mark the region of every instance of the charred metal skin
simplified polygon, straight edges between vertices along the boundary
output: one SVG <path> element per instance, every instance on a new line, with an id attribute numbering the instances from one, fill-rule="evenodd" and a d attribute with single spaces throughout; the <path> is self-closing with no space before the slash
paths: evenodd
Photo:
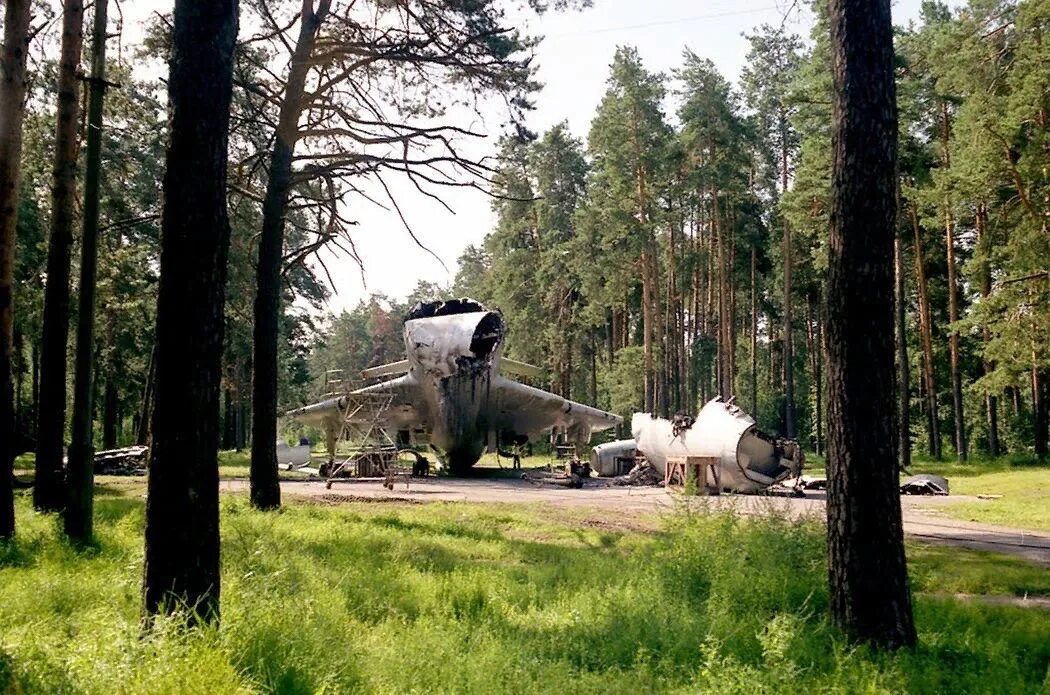
<path id="1" fill-rule="evenodd" d="M 429 431 L 430 444 L 443 452 L 451 470 L 459 475 L 468 472 L 486 449 L 496 451 L 503 442 L 519 443 L 559 428 L 580 446 L 588 444 L 592 432 L 611 427 L 623 421 L 620 417 L 508 379 L 499 374 L 501 366 L 520 374 L 535 374 L 536 368 L 509 360 L 502 360 L 500 356 L 507 330 L 502 315 L 469 298 L 417 304 L 404 321 L 405 361 L 366 370 L 365 375 L 377 376 L 405 372 L 403 376 L 335 398 L 288 412 L 289 416 L 324 427 L 331 453 L 350 399 L 356 394 L 373 392 L 393 394 L 393 402 L 384 417 L 384 427 L 401 430 L 422 426 Z"/>
<path id="2" fill-rule="evenodd" d="M 705 405 L 692 423 L 687 426 L 643 413 L 636 413 L 632 420 L 632 430 L 637 448 L 662 476 L 665 472 L 667 459 L 672 456 L 706 456 L 719 458 L 722 488 L 728 491 L 750 493 L 761 491 L 780 481 L 800 474 L 804 463 L 802 451 L 796 441 L 775 438 L 758 430 L 754 420 L 737 406 L 714 399 Z"/>

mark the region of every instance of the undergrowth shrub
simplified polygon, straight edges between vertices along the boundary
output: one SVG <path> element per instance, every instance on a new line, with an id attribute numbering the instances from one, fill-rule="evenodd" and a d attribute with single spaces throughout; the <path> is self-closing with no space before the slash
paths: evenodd
<path id="1" fill-rule="evenodd" d="M 828 623 L 824 543 L 820 526 L 771 515 L 758 519 L 680 510 L 668 516 L 658 532 L 632 532 L 591 527 L 544 509 L 439 504 L 410 506 L 288 504 L 279 512 L 257 513 L 241 498 L 225 497 L 222 506 L 223 552 L 222 620 L 219 626 L 185 632 L 177 619 L 162 619 L 144 635 L 139 621 L 142 542 L 142 501 L 106 495 L 98 499 L 97 547 L 90 552 L 77 552 L 59 540 L 52 517 L 33 514 L 26 498 L 19 499 L 19 537 L 0 551 L 0 692 L 46 693 L 649 692 L 779 693 L 784 692 L 1036 692 L 1048 685 L 1050 625 L 1045 612 L 918 598 L 919 648 L 890 655 L 848 645 Z"/>

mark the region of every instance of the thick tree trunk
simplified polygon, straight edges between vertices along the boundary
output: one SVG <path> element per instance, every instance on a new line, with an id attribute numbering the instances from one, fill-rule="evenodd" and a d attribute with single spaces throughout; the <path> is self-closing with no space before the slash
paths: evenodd
<path id="1" fill-rule="evenodd" d="M 928 449 L 930 456 L 937 460 L 941 459 L 941 448 L 938 411 L 936 376 L 933 359 L 932 318 L 920 227 L 916 207 L 913 202 L 910 209 L 914 238 L 914 248 L 920 321 L 920 332 L 922 348 L 922 362 L 927 408 Z"/>
<path id="2" fill-rule="evenodd" d="M 830 19 L 834 69 L 833 164 L 827 307 L 829 402 L 828 498 L 827 503 L 830 603 L 833 620 L 853 638 L 891 649 L 914 644 L 915 635 L 906 570 L 899 493 L 894 388 L 893 243 L 897 130 L 893 66 L 894 60 L 889 1 L 831 0 Z"/>
<path id="3" fill-rule="evenodd" d="M 30 0 L 5 0 L 3 55 L 0 59 L 0 539 L 12 538 L 15 532 L 13 488 L 13 466 L 15 453 L 14 394 L 12 379 L 13 335 L 13 276 L 19 191 L 20 186 L 22 138 L 30 14 Z"/>
<path id="4" fill-rule="evenodd" d="M 161 269 L 157 309 L 156 380 L 145 531 L 144 606 L 147 615 L 186 609 L 189 624 L 218 619 L 220 590 L 218 476 L 217 452 L 225 290 L 230 232 L 226 202 L 227 144 L 232 86 L 232 67 L 238 15 L 238 0 L 177 0 L 174 13 L 173 43 L 169 83 L 170 139 L 167 148 L 161 247 Z"/>
<path id="5" fill-rule="evenodd" d="M 267 189 L 263 205 L 263 218 L 257 274 L 257 291 L 254 308 L 253 342 L 254 346 L 252 394 L 253 416 L 252 448 L 250 471 L 250 497 L 253 505 L 261 510 L 280 507 L 280 490 L 276 458 L 278 353 L 285 217 L 292 176 L 293 153 L 298 135 L 298 123 L 304 104 L 305 82 L 318 30 L 328 12 L 329 0 L 321 0 L 315 12 L 312 0 L 304 0 L 300 16 L 300 32 L 289 65 L 289 74 L 281 107 L 274 146 L 271 156 Z"/>
<path id="6" fill-rule="evenodd" d="M 63 12 L 63 29 L 58 80 L 58 100 L 52 192 L 52 208 L 42 332 L 40 406 L 38 410 L 36 472 L 33 496 L 35 508 L 41 511 L 58 511 L 66 501 L 63 462 L 67 399 L 67 356 L 70 302 L 70 272 L 75 208 L 79 113 L 79 81 L 76 74 L 81 58 L 83 22 L 83 0 L 66 0 Z"/>
<path id="7" fill-rule="evenodd" d="M 81 243 L 80 281 L 74 380 L 74 395 L 71 440 L 68 455 L 66 504 L 63 510 L 64 531 L 69 538 L 80 543 L 90 542 L 93 531 L 94 446 L 93 441 L 94 390 L 94 336 L 101 156 L 102 112 L 105 89 L 105 49 L 108 0 L 97 0 L 95 4 L 92 53 L 92 70 L 89 105 L 83 227 Z"/>

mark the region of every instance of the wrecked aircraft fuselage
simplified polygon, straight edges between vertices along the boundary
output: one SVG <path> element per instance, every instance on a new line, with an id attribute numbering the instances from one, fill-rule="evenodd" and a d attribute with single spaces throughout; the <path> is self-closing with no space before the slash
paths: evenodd
<path id="1" fill-rule="evenodd" d="M 661 475 L 665 474 L 668 457 L 702 456 L 718 458 L 720 462 L 721 484 L 723 491 L 750 493 L 761 491 L 784 479 L 799 475 L 803 465 L 803 453 L 797 442 L 773 437 L 758 430 L 753 419 L 734 405 L 716 399 L 707 403 L 692 423 L 687 420 L 674 422 L 644 413 L 636 413 L 632 420 L 632 430 L 637 448 Z"/>
<path id="2" fill-rule="evenodd" d="M 581 445 L 588 443 L 592 432 L 613 427 L 622 420 L 618 416 L 503 377 L 500 371 L 532 376 L 539 373 L 538 368 L 500 357 L 507 327 L 501 314 L 467 298 L 419 303 L 405 317 L 403 332 L 407 359 L 364 370 L 363 377 L 403 375 L 359 390 L 287 413 L 292 417 L 324 426 L 330 452 L 334 454 L 335 438 L 345 417 L 353 417 L 352 401 L 358 394 L 390 394 L 390 405 L 381 416 L 381 427 L 407 434 L 411 431 L 423 430 L 430 444 L 443 453 L 446 462 L 455 473 L 464 473 L 477 462 L 485 450 L 496 451 L 559 431 Z"/>

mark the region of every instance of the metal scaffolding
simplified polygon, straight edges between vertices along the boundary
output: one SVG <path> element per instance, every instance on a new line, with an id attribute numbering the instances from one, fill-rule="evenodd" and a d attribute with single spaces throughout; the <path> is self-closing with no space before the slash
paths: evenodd
<path id="1" fill-rule="evenodd" d="M 382 477 L 398 465 L 398 447 L 381 421 L 394 399 L 391 393 L 351 393 L 345 395 L 345 407 L 341 407 L 342 422 L 337 441 L 343 444 L 341 448 L 344 456 L 337 456 L 335 460 L 322 466 L 321 474 L 328 479 L 329 487 L 335 479 L 358 477 Z"/>

